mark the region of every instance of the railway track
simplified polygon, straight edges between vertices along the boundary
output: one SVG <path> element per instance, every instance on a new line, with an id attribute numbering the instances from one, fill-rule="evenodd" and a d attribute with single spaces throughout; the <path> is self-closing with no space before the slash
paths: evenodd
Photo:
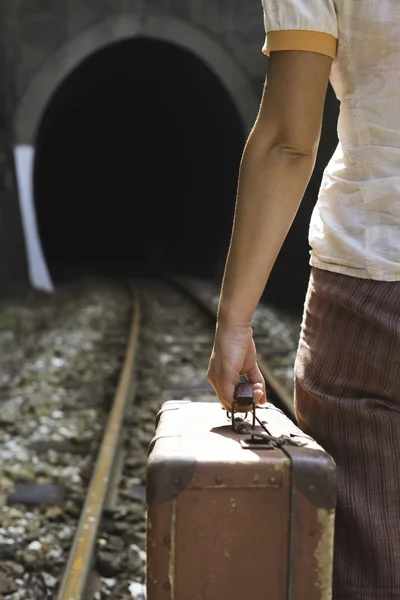
<path id="1" fill-rule="evenodd" d="M 17 506 L 18 519 L 6 526 L 15 532 L 15 542 L 28 555 L 21 558 L 18 553 L 7 552 L 4 556 L 13 562 L 2 564 L 1 521 L 0 526 L 0 580 L 2 566 L 20 574 L 22 565 L 28 572 L 17 580 L 25 589 L 5 596 L 5 600 L 143 600 L 145 596 L 145 474 L 148 446 L 154 432 L 154 419 L 161 405 L 166 400 L 189 399 L 195 401 L 215 401 L 214 392 L 205 377 L 214 331 L 216 304 L 215 292 L 206 283 L 180 279 L 166 282 L 137 281 L 137 292 L 130 288 L 131 301 L 119 289 L 110 314 L 117 309 L 116 300 L 124 305 L 124 318 L 118 320 L 118 339 L 113 332 L 116 325 L 110 325 L 110 337 L 103 337 L 104 341 L 116 339 L 120 366 L 119 382 L 112 382 L 114 392 L 107 406 L 93 398 L 87 398 L 94 411 L 100 410 L 98 423 L 94 423 L 97 442 L 89 447 L 78 442 L 76 450 L 87 473 L 76 471 L 77 483 L 72 488 L 77 498 L 73 507 L 70 500 L 64 505 L 38 507 L 37 511 L 52 519 L 51 523 L 42 520 L 39 532 L 17 535 L 24 511 L 29 516 L 29 504 Z M 271 337 L 285 337 L 285 330 L 276 325 L 276 316 L 272 310 L 265 308 L 259 319 L 256 341 L 271 360 Z M 261 360 L 261 366 L 266 380 L 269 399 L 291 414 L 293 410 L 289 390 Z M 49 542 L 48 526 L 55 526 L 55 538 L 60 531 L 58 555 Z M 65 398 L 70 410 L 74 408 L 74 397 L 66 388 Z M 129 301 L 131 318 L 125 354 L 123 348 L 128 321 Z M 276 353 L 287 354 L 288 349 L 278 343 Z M 68 454 L 62 455 L 63 441 L 60 448 L 62 460 L 68 465 Z M 66 529 L 72 537 L 63 540 Z M 97 387 L 88 382 L 95 395 Z M 268 322 L 267 331 L 261 326 Z M 67 452 L 71 450 L 71 444 L 67 444 Z M 50 439 L 50 452 L 54 454 Z"/>
<path id="2" fill-rule="evenodd" d="M 106 498 L 110 491 L 110 482 L 116 483 L 113 477 L 113 471 L 117 460 L 124 417 L 128 403 L 132 401 L 134 390 L 134 369 L 139 338 L 140 324 L 140 305 L 137 292 L 132 289 L 132 319 L 124 362 L 100 449 L 89 487 L 63 579 L 57 596 L 58 600 L 82 600 L 87 589 L 87 582 L 91 566 L 91 559 L 95 545 L 101 517 Z"/>
<path id="3" fill-rule="evenodd" d="M 121 477 L 123 461 L 121 454 L 121 434 L 128 405 L 133 401 L 135 385 L 135 364 L 139 340 L 141 309 L 137 292 L 133 291 L 132 314 L 132 321 L 125 359 L 106 429 L 88 491 L 66 569 L 57 596 L 57 600 L 88 600 L 96 596 L 96 581 L 92 570 L 94 553 L 104 506 L 108 497 L 113 495 Z M 260 358 L 260 367 L 266 380 L 270 400 L 279 405 L 291 416 L 293 416 L 293 403 L 287 391 L 271 372 L 266 363 Z M 211 325 L 215 319 L 215 308 L 212 303 L 199 295 L 189 281 L 181 279 L 170 282 L 200 307 L 210 321 L 209 331 L 213 331 Z M 135 592 L 131 589 L 132 597 L 135 597 Z M 192 393 L 196 393 L 196 389 L 192 389 Z M 137 599 L 142 592 L 136 594 Z"/>

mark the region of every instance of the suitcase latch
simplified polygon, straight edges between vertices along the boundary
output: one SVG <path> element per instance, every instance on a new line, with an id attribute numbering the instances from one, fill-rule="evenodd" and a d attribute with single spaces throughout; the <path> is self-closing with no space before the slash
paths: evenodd
<path id="1" fill-rule="evenodd" d="M 277 444 L 276 444 L 274 439 L 269 440 L 261 438 L 261 436 L 257 437 L 253 435 L 251 438 L 247 439 L 240 440 L 240 444 L 243 449 L 258 450 L 272 450 L 277 448 Z"/>
<path id="2" fill-rule="evenodd" d="M 263 431 L 255 433 L 249 428 L 246 433 L 251 433 L 251 439 L 244 439 L 240 441 L 242 448 L 247 449 L 278 449 L 284 446 L 304 447 L 308 443 L 296 440 L 295 440 L 289 436 L 283 435 L 278 437 L 272 436 L 266 432 Z"/>

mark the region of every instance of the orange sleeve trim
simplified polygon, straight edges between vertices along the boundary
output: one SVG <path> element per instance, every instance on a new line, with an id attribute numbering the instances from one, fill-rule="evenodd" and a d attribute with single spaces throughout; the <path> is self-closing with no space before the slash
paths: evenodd
<path id="1" fill-rule="evenodd" d="M 298 50 L 315 52 L 324 54 L 334 59 L 336 58 L 337 46 L 337 40 L 333 35 L 321 32 L 310 30 L 281 30 L 277 31 L 268 31 L 266 41 L 262 51 L 269 56 L 271 51 L 288 50 Z"/>

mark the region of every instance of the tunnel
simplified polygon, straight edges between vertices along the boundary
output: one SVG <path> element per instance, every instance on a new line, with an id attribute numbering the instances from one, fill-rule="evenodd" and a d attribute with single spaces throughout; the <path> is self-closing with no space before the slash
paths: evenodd
<path id="1" fill-rule="evenodd" d="M 221 277 L 230 236 L 240 161 L 246 135 L 238 112 L 230 95 L 212 69 L 192 53 L 174 44 L 147 38 L 134 38 L 111 45 L 95 53 L 76 68 L 59 87 L 48 104 L 37 132 L 34 172 L 34 195 L 39 231 L 46 259 L 55 282 L 66 273 L 123 271 L 133 275 L 152 276 L 167 272 L 202 277 Z M 310 218 L 317 196 L 323 170 L 337 142 L 336 125 L 338 105 L 330 87 L 325 108 L 322 137 L 315 170 L 294 223 L 277 260 L 266 289 L 265 298 L 283 307 L 301 309 L 309 275 L 307 232 Z"/>
<path id="2" fill-rule="evenodd" d="M 132 273 L 144 275 L 164 271 L 212 277 L 227 250 L 234 206 L 239 165 L 245 139 L 242 122 L 231 97 L 215 73 L 195 55 L 173 44 L 146 38 L 136 38 L 113 44 L 97 52 L 76 68 L 58 88 L 47 107 L 37 132 L 34 172 L 34 195 L 39 231 L 45 255 L 53 278 L 68 267 L 91 270 L 126 266 Z"/>

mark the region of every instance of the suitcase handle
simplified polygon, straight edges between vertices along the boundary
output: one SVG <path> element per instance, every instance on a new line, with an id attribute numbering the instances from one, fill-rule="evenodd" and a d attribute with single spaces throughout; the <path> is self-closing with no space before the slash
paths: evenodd
<path id="1" fill-rule="evenodd" d="M 256 404 L 255 406 L 254 399 L 253 384 L 249 382 L 245 376 L 241 374 L 240 380 L 235 389 L 234 395 L 234 399 L 232 405 L 231 419 L 233 432 L 236 432 L 235 419 L 235 406 L 246 406 L 250 405 L 252 409 L 253 418 L 252 427 L 254 430 L 256 417 L 255 414 Z M 245 418 L 246 418 L 248 413 L 246 413 Z"/>
<path id="2" fill-rule="evenodd" d="M 253 384 L 249 382 L 245 376 L 241 375 L 240 380 L 235 389 L 234 396 L 234 400 L 235 404 L 242 405 L 242 406 L 247 405 L 251 405 L 254 403 L 254 399 Z"/>

